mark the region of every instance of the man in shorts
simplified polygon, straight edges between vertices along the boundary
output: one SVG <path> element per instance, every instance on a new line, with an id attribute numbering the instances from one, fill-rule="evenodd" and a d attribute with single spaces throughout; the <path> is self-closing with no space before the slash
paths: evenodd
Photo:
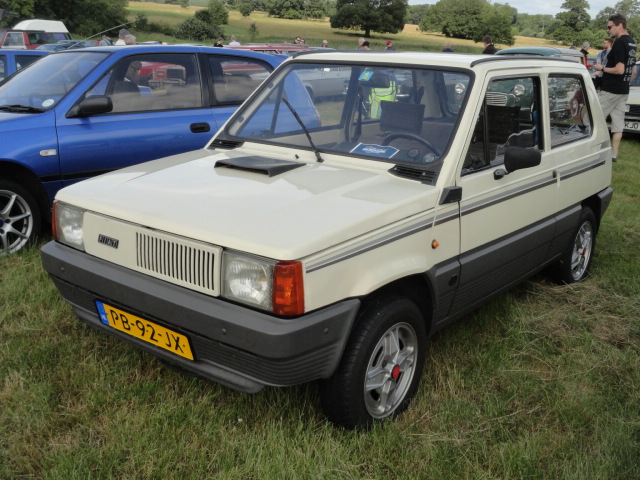
<path id="1" fill-rule="evenodd" d="M 620 14 L 614 14 L 608 20 L 607 30 L 610 36 L 615 39 L 605 65 L 595 65 L 595 69 L 603 72 L 599 99 L 604 115 L 610 115 L 611 122 L 613 161 L 616 159 L 624 127 L 625 108 L 629 92 L 629 85 L 636 59 L 636 45 L 634 39 L 628 34 L 626 17 Z"/>

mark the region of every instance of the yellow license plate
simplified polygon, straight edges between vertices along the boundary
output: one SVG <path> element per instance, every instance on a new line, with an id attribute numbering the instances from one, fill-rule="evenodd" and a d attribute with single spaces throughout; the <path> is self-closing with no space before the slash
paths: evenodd
<path id="1" fill-rule="evenodd" d="M 111 306 L 102 302 L 96 301 L 96 305 L 99 313 L 101 322 L 127 334 L 137 338 L 190 360 L 195 360 L 187 337 L 157 324 Z"/>

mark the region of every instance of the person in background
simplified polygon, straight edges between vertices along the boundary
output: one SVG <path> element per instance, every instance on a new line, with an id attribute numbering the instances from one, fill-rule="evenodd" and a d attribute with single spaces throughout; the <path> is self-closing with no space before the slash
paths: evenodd
<path id="1" fill-rule="evenodd" d="M 294 39 L 294 43 L 297 44 L 302 44 L 303 42 L 302 38 L 299 36 L 298 36 Z"/>
<path id="2" fill-rule="evenodd" d="M 213 46 L 215 47 L 222 48 L 223 46 L 223 40 L 222 38 L 218 38 L 216 42 Z"/>
<path id="3" fill-rule="evenodd" d="M 588 67 L 588 51 L 590 48 L 590 43 L 588 42 L 584 42 L 580 51 L 580 53 L 583 55 L 582 64 Z"/>
<path id="4" fill-rule="evenodd" d="M 131 34 L 127 34 L 124 38 L 125 45 L 136 45 L 136 38 L 135 36 Z"/>
<path id="5" fill-rule="evenodd" d="M 482 40 L 484 47 L 485 47 L 482 53 L 482 54 L 486 54 L 491 55 L 495 54 L 497 51 L 496 47 L 494 45 L 491 37 L 487 35 L 485 35 Z"/>
<path id="6" fill-rule="evenodd" d="M 121 29 L 118 34 L 118 39 L 115 43 L 115 45 L 126 45 L 125 40 L 126 35 L 130 35 L 130 32 L 126 29 Z"/>
<path id="7" fill-rule="evenodd" d="M 228 46 L 232 47 L 241 46 L 240 42 L 238 42 L 236 37 L 235 35 L 231 35 L 229 44 Z"/>
<path id="8" fill-rule="evenodd" d="M 444 43 L 442 52 L 453 52 L 455 51 L 451 48 L 452 46 L 451 42 L 448 42 L 448 41 Z"/>
<path id="9" fill-rule="evenodd" d="M 326 40 L 322 40 L 322 42 L 321 47 L 324 48 L 329 48 L 328 43 L 328 41 Z"/>
<path id="10" fill-rule="evenodd" d="M 108 35 L 103 34 L 100 41 L 98 45 L 101 46 L 108 46 L 113 45 L 113 42 L 106 36 Z"/>
<path id="11" fill-rule="evenodd" d="M 358 48 L 357 46 L 356 50 L 362 50 L 363 48 L 363 44 L 365 41 L 366 40 L 362 37 L 361 36 L 358 40 Z"/>
<path id="12" fill-rule="evenodd" d="M 370 50 L 370 45 L 368 41 L 364 41 L 361 46 L 360 50 Z"/>
<path id="13" fill-rule="evenodd" d="M 387 40 L 386 42 L 386 46 L 385 46 L 384 50 L 390 51 L 394 51 L 396 50 L 391 40 Z"/>
<path id="14" fill-rule="evenodd" d="M 595 64 L 594 69 L 603 72 L 602 82 L 598 96 L 605 117 L 611 115 L 612 151 L 612 161 L 616 161 L 623 130 L 626 105 L 629 93 L 629 86 L 636 60 L 636 46 L 635 41 L 629 34 L 627 30 L 627 20 L 625 16 L 620 14 L 615 14 L 609 17 L 607 28 L 608 33 L 614 40 L 611 50 L 607 56 L 607 64 Z"/>
<path id="15" fill-rule="evenodd" d="M 602 65 L 606 65 L 608 55 L 610 51 L 613 44 L 613 39 L 609 38 L 605 38 L 603 42 L 603 50 L 598 53 L 596 60 L 596 64 Z M 602 81 L 603 73 L 602 71 L 596 71 L 594 78 L 594 85 L 599 89 L 601 85 Z"/>

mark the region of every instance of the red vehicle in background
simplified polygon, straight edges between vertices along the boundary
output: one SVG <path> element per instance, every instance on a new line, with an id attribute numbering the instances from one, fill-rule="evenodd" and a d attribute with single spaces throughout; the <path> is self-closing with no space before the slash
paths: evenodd
<path id="1" fill-rule="evenodd" d="M 59 42 L 61 40 L 71 40 L 71 36 L 63 22 L 59 21 L 33 19 L 20 22 L 11 29 L 0 29 L 0 48 L 21 49 L 34 49 L 40 45 Z"/>

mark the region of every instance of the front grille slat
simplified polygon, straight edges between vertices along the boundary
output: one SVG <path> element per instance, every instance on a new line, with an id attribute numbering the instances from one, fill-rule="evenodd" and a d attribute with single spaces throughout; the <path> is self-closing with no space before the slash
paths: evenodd
<path id="1" fill-rule="evenodd" d="M 217 295 L 216 286 L 216 257 L 219 252 L 219 248 L 202 244 L 198 244 L 177 238 L 168 238 L 168 236 L 137 231 L 136 236 L 136 266 L 139 271 L 161 279 L 205 293 Z"/>

